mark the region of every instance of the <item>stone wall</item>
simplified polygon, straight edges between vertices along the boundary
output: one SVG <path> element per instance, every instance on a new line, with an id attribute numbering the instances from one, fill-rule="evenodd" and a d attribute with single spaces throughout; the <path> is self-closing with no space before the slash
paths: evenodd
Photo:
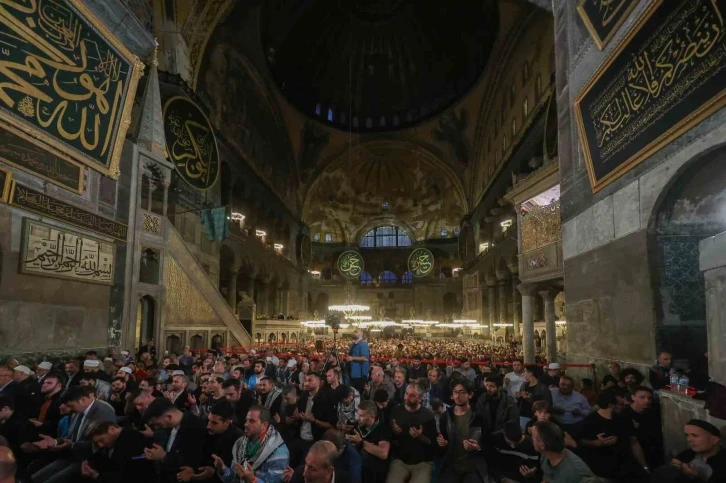
<path id="1" fill-rule="evenodd" d="M 576 10 L 577 1 L 553 0 L 557 65 L 556 93 L 558 104 L 562 216 L 563 220 L 563 251 L 567 305 L 569 361 L 578 362 L 594 358 L 612 358 L 636 364 L 651 365 L 657 351 L 655 331 L 660 322 L 655 311 L 657 287 L 653 274 L 654 256 L 649 246 L 654 217 L 664 196 L 677 177 L 690 162 L 722 144 L 726 130 L 726 110 L 718 111 L 655 153 L 615 181 L 595 194 L 591 188 L 573 110 L 574 101 L 589 79 L 612 52 L 650 2 L 640 2 L 601 52 L 591 38 Z M 598 337 L 591 337 L 594 330 Z"/>

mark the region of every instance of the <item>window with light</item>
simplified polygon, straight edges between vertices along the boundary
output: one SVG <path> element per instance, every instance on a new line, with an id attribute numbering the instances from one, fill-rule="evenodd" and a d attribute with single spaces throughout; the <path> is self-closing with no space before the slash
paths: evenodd
<path id="1" fill-rule="evenodd" d="M 411 239 L 405 231 L 393 226 L 381 226 L 371 230 L 362 237 L 359 246 L 363 248 L 394 247 L 406 247 L 411 246 Z"/>
<path id="2" fill-rule="evenodd" d="M 407 272 L 402 276 L 402 280 L 401 280 L 403 284 L 411 284 L 413 281 L 413 276 L 411 272 Z"/>
<path id="3" fill-rule="evenodd" d="M 372 285 L 373 284 L 373 280 L 371 275 L 367 272 L 362 272 L 360 276 L 360 279 L 361 285 L 368 286 Z"/>
<path id="4" fill-rule="evenodd" d="M 382 284 L 396 284 L 397 282 L 397 278 L 395 274 L 393 272 L 389 271 L 385 271 L 379 274 L 379 282 Z"/>

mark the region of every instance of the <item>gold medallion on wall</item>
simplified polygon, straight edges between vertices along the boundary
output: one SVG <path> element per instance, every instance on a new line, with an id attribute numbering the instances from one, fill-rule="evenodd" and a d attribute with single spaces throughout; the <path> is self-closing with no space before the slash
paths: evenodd
<path id="1" fill-rule="evenodd" d="M 364 270 L 364 261 L 360 253 L 353 250 L 349 250 L 342 253 L 339 257 L 336 265 L 340 273 L 344 278 L 352 280 L 358 278 Z"/>
<path id="2" fill-rule="evenodd" d="M 408 269 L 412 274 L 414 278 L 423 278 L 429 275 L 433 271 L 434 265 L 434 257 L 431 251 L 425 248 L 416 248 L 410 253 L 408 260 Z"/>
<path id="3" fill-rule="evenodd" d="M 639 0 L 580 0 L 577 9 L 585 25 L 599 49 L 602 51 L 612 38 L 633 9 L 638 4 Z"/>
<path id="4" fill-rule="evenodd" d="M 213 129 L 209 121 L 200 108 L 188 98 L 181 96 L 169 98 L 164 107 L 163 116 L 168 158 L 174 165 L 177 175 L 193 188 L 200 191 L 206 191 L 215 185 L 220 173 L 220 165 L 219 154 Z"/>

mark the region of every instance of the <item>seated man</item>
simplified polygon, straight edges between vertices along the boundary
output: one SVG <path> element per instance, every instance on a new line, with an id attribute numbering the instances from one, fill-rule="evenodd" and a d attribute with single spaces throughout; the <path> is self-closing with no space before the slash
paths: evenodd
<path id="1" fill-rule="evenodd" d="M 88 437 L 99 450 L 82 463 L 81 470 L 82 475 L 88 478 L 102 482 L 119 482 L 152 483 L 156 482 L 156 472 L 151 461 L 141 457 L 144 453 L 146 438 L 140 433 L 130 427 L 122 428 L 117 424 L 111 421 L 103 421 L 93 426 L 89 431 Z"/>
<path id="2" fill-rule="evenodd" d="M 552 396 L 553 406 L 551 411 L 560 424 L 567 432 L 576 437 L 578 436 L 585 418 L 591 411 L 591 407 L 585 397 L 578 392 L 574 392 L 574 382 L 572 378 L 566 375 L 559 378 L 559 388 L 551 390 Z"/>
<path id="3" fill-rule="evenodd" d="M 27 418 L 16 411 L 14 399 L 8 396 L 0 394 L 0 435 L 6 439 L 8 445 L 17 457 L 19 462 L 23 467 L 27 462 L 25 452 L 20 449 L 22 445 L 38 440 L 38 434 L 35 427 Z"/>
<path id="4" fill-rule="evenodd" d="M 692 419 L 685 426 L 686 436 L 690 449 L 684 451 L 675 457 L 669 465 L 660 468 L 654 472 L 652 481 L 660 483 L 684 483 L 696 481 L 698 482 L 719 483 L 726 481 L 726 451 L 721 445 L 721 434 L 718 428 L 708 422 L 697 419 Z"/>
<path id="5" fill-rule="evenodd" d="M 476 409 L 485 422 L 484 427 L 489 434 L 500 433 L 507 421 L 517 421 L 519 424 L 519 411 L 515 400 L 508 395 L 502 388 L 502 378 L 499 376 L 487 376 L 484 381 L 486 392 L 480 396 L 476 403 Z"/>
<path id="6" fill-rule="evenodd" d="M 595 476 L 585 462 L 565 447 L 563 433 L 555 424 L 545 421 L 541 421 L 536 423 L 533 429 L 533 446 L 541 454 L 540 465 L 543 475 L 543 481 L 550 483 L 580 483 L 587 477 Z M 533 466 L 522 467 L 520 472 L 524 478 L 530 478 L 536 475 L 537 469 Z"/>
<path id="7" fill-rule="evenodd" d="M 237 440 L 232 450 L 232 462 L 230 466 L 225 465 L 224 461 L 217 455 L 212 455 L 219 478 L 225 483 L 230 483 L 241 480 L 250 483 L 256 481 L 267 483 L 279 483 L 283 481 L 284 473 L 289 461 L 289 452 L 281 436 L 271 424 L 272 419 L 269 409 L 258 405 L 248 411 L 245 425 L 244 436 Z"/>
<path id="8" fill-rule="evenodd" d="M 351 483 L 362 483 L 362 460 L 361 455 L 347 439 L 344 433 L 336 429 L 329 429 L 324 434 L 322 440 L 332 442 L 336 447 L 338 455 L 335 464 L 335 469 L 336 475 L 340 475 L 341 480 L 344 478 Z"/>
<path id="9" fill-rule="evenodd" d="M 354 431 L 345 437 L 358 447 L 362 458 L 363 470 L 363 483 L 385 483 L 389 465 L 389 456 L 391 437 L 391 430 L 389 426 L 380 423 L 378 417 L 378 406 L 373 402 L 369 400 L 360 403 L 358 407 L 358 413 L 359 431 Z"/>
<path id="10" fill-rule="evenodd" d="M 523 467 L 539 469 L 539 454 L 534 447 L 531 437 L 523 433 L 518 419 L 505 422 L 502 432 L 496 435 L 494 439 L 494 450 L 492 460 L 497 462 L 491 473 L 496 481 L 506 483 L 516 482 L 524 479 L 520 469 Z"/>

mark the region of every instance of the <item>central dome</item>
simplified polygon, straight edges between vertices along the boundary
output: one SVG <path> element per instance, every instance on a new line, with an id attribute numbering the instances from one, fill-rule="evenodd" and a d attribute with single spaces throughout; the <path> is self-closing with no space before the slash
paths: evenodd
<path id="1" fill-rule="evenodd" d="M 360 131 L 387 131 L 408 127 L 445 109 L 467 92 L 484 70 L 497 32 L 498 12 L 496 0 L 459 0 L 447 2 L 435 0 L 272 0 L 263 4 L 261 18 L 262 42 L 272 74 L 281 91 L 302 112 L 340 129 Z"/>

